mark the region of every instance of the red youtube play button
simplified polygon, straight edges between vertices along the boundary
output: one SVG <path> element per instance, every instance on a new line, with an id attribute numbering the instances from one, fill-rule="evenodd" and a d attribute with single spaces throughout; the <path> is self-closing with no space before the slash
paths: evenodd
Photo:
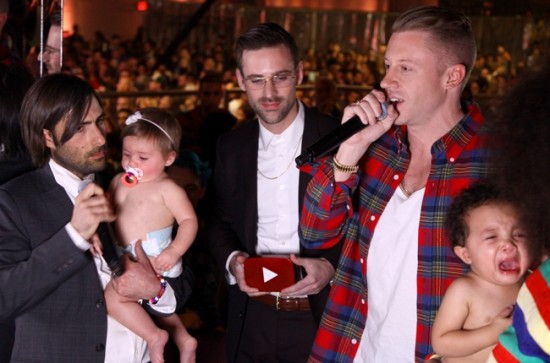
<path id="1" fill-rule="evenodd" d="M 294 266 L 291 260 L 285 257 L 267 257 L 252 257 L 247 259 L 244 265 L 245 281 L 249 286 L 258 288 L 260 291 L 271 292 L 279 292 L 283 289 L 292 285 L 295 283 L 295 277 Z"/>

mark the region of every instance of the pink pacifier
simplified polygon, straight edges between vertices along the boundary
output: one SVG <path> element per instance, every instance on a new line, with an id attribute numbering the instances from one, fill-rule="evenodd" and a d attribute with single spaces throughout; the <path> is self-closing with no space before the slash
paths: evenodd
<path id="1" fill-rule="evenodd" d="M 143 173 L 141 169 L 128 166 L 125 171 L 127 171 L 121 176 L 121 180 L 122 184 L 129 188 L 131 188 L 135 186 L 142 177 Z"/>

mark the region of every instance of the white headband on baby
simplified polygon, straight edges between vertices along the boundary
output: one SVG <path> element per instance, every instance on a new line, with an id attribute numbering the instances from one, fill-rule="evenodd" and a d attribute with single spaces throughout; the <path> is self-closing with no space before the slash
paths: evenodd
<path id="1" fill-rule="evenodd" d="M 130 125 L 135 123 L 141 120 L 145 121 L 155 126 L 165 134 L 172 143 L 174 146 L 175 144 L 172 138 L 161 126 L 154 122 L 148 119 L 144 118 L 139 110 L 128 117 L 126 121 L 125 120 L 125 125 Z"/>

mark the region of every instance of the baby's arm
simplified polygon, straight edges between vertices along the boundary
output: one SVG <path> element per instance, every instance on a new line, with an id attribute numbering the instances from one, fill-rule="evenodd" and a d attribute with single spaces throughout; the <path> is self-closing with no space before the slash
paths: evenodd
<path id="1" fill-rule="evenodd" d="M 172 242 L 155 260 L 155 269 L 162 271 L 166 271 L 173 267 L 177 261 L 188 249 L 194 241 L 198 228 L 198 221 L 193 207 L 184 189 L 180 187 L 174 182 L 170 180 L 165 187 L 163 185 L 163 196 L 167 207 L 172 213 L 178 225 L 177 234 Z"/>
<path id="2" fill-rule="evenodd" d="M 476 329 L 466 330 L 463 328 L 470 312 L 472 301 L 476 295 L 475 289 L 472 289 L 466 278 L 459 278 L 452 283 L 446 293 L 436 316 L 432 330 L 432 344 L 435 352 L 444 357 L 465 357 L 476 353 L 492 345 L 496 344 L 499 334 L 503 332 L 511 323 L 511 317 L 502 313 L 498 316 L 489 324 Z"/>

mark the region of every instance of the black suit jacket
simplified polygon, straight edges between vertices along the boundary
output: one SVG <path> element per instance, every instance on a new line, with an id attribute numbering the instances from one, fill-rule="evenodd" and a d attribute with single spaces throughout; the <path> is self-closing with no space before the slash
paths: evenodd
<path id="1" fill-rule="evenodd" d="M 10 181 L 0 187 L 0 321 L 15 320 L 16 332 L 11 362 L 104 362 L 107 327 L 107 315 L 103 291 L 91 253 L 84 253 L 75 246 L 64 228 L 72 216 L 73 205 L 63 188 L 56 183 L 50 168 L 46 165 Z M 169 281 L 179 299 L 180 285 Z"/>
<path id="2" fill-rule="evenodd" d="M 208 224 L 207 233 L 208 243 L 217 262 L 223 271 L 228 257 L 234 250 L 245 251 L 252 256 L 256 255 L 258 214 L 257 205 L 257 165 L 259 130 L 259 125 L 257 121 L 248 123 L 229 133 L 220 136 L 217 148 L 216 166 L 214 170 L 211 201 L 213 205 L 213 212 Z M 302 150 L 339 125 L 339 121 L 305 107 L 303 140 L 302 141 Z M 236 285 L 230 287 L 228 316 L 229 348 L 237 346 L 235 332 L 239 332 L 243 314 L 245 313 L 248 296 L 240 291 Z M 306 250 L 301 248 L 301 256 L 312 257 L 324 257 L 336 267 L 340 253 L 340 243 L 337 247 L 327 250 Z M 315 319 L 319 323 L 328 294 L 328 286 L 320 293 L 309 297 Z M 305 173 L 300 173 L 299 189 L 300 211 L 307 185 L 312 177 Z M 230 357 L 234 353 L 230 351 Z"/>

